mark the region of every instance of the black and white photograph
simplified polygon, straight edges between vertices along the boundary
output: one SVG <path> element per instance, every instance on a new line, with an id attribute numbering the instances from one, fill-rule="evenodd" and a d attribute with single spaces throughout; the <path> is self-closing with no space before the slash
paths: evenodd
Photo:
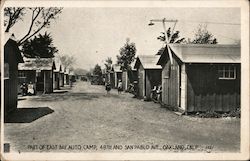
<path id="1" fill-rule="evenodd" d="M 3 160 L 18 160 L 27 154 L 34 154 L 27 159 L 38 159 L 36 155 L 62 155 L 61 160 L 71 156 L 88 154 L 90 160 L 103 160 L 107 154 L 106 159 L 118 159 L 120 154 L 121 159 L 136 160 L 143 158 L 128 156 L 139 154 L 147 159 L 169 160 L 173 154 L 172 159 L 189 159 L 187 158 L 205 159 L 213 157 L 217 159 L 247 159 L 249 152 L 249 48 L 249 14 L 248 1 L 241 0 L 228 2 L 222 1 L 191 1 L 187 4 L 183 1 L 106 1 L 62 1 L 58 4 L 54 1 L 4 1 L 1 10 L 1 74 L 2 95 L 1 100 L 1 153 Z M 47 157 L 50 161 L 56 158 Z"/>

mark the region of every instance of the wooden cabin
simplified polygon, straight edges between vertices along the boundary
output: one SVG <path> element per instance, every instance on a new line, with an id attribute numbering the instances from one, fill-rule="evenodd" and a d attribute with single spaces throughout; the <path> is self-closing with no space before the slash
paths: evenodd
<path id="1" fill-rule="evenodd" d="M 35 90 L 37 92 L 42 91 L 40 92 L 47 93 L 52 93 L 53 91 L 53 71 L 55 68 L 55 64 L 53 58 L 25 58 L 24 61 L 24 63 L 18 65 L 18 71 L 19 85 L 21 85 L 23 83 L 30 83 L 34 84 Z"/>
<path id="2" fill-rule="evenodd" d="M 138 91 L 137 95 L 139 98 L 143 98 L 147 100 L 151 99 L 150 98 L 151 90 L 155 87 L 153 86 L 157 86 L 161 85 L 161 69 L 162 69 L 160 65 L 156 65 L 160 56 L 158 55 L 139 55 L 136 59 L 135 66 L 133 66 L 137 69 L 138 81 Z"/>
<path id="3" fill-rule="evenodd" d="M 69 69 L 67 69 L 69 68 L 65 69 L 64 78 L 64 83 L 65 85 L 69 85 Z"/>
<path id="4" fill-rule="evenodd" d="M 187 112 L 206 111 L 220 111 L 224 112 L 232 110 L 240 106 L 240 87 L 241 67 L 240 54 L 241 50 L 239 45 L 225 45 L 205 44 L 201 45 L 195 44 L 170 44 L 170 54 L 166 47 L 157 64 L 162 66 L 162 100 L 164 104 L 175 107 Z"/>
<path id="5" fill-rule="evenodd" d="M 137 71 L 135 67 L 134 68 L 135 64 L 135 62 L 134 60 L 131 64 L 131 70 L 123 70 L 122 73 L 122 78 L 123 90 L 127 91 L 129 87 L 129 85 L 135 83 L 133 82 L 138 80 Z"/>
<path id="6" fill-rule="evenodd" d="M 23 59 L 21 53 L 15 40 L 14 35 L 10 36 L 9 34 L 5 34 L 4 53 L 4 114 L 5 116 L 10 112 L 16 109 L 17 108 L 18 96 L 18 65 L 19 63 L 23 63 Z"/>
<path id="7" fill-rule="evenodd" d="M 62 69 L 59 73 L 59 85 L 60 87 L 64 87 L 64 69 L 65 69 L 63 65 L 61 65 L 61 69 Z"/>
<path id="8" fill-rule="evenodd" d="M 74 72 L 72 71 L 70 71 L 69 74 L 69 81 L 74 82 L 76 82 L 76 77 Z"/>
<path id="9" fill-rule="evenodd" d="M 122 73 L 121 66 L 117 64 L 114 64 L 112 67 L 113 74 L 114 80 L 114 88 L 117 88 L 119 81 L 120 80 L 122 80 Z"/>
<path id="10" fill-rule="evenodd" d="M 60 59 L 55 58 L 55 68 L 53 72 L 53 89 L 59 90 L 60 88 L 60 73 L 62 70 L 61 64 L 59 60 Z"/>

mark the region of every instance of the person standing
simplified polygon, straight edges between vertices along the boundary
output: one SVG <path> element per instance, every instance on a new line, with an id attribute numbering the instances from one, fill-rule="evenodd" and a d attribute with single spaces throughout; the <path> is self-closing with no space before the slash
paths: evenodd
<path id="1" fill-rule="evenodd" d="M 111 89 L 111 86 L 109 82 L 107 82 L 105 88 L 107 92 L 108 95 Z"/>
<path id="2" fill-rule="evenodd" d="M 119 80 L 118 85 L 118 94 L 120 94 L 122 90 L 122 82 L 123 81 Z"/>

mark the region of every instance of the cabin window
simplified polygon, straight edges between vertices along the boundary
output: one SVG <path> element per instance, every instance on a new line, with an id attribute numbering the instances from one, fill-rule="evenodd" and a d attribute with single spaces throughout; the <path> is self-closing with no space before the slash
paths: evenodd
<path id="1" fill-rule="evenodd" d="M 25 72 L 23 71 L 18 71 L 18 77 L 21 78 L 25 78 L 26 76 Z"/>
<path id="2" fill-rule="evenodd" d="M 236 67 L 234 66 L 220 66 L 218 71 L 219 77 L 219 79 L 230 79 L 228 80 L 232 79 L 236 79 Z"/>
<path id="3" fill-rule="evenodd" d="M 4 63 L 4 79 L 9 79 L 9 64 L 8 63 Z"/>

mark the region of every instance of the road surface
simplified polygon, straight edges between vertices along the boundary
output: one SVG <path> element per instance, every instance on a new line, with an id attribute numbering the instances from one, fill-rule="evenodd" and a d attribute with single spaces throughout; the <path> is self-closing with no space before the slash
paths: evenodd
<path id="1" fill-rule="evenodd" d="M 155 103 L 151 102 L 147 102 L 134 98 L 128 93 L 123 93 L 119 95 L 116 90 L 112 89 L 111 93 L 107 95 L 104 86 L 90 85 L 90 82 L 76 82 L 73 88 L 65 87 L 61 90 L 58 90 L 51 94 L 32 96 L 19 97 L 18 106 L 18 112 L 14 113 L 4 126 L 5 134 L 4 142 L 10 144 L 10 152 L 38 152 L 94 152 L 98 151 L 117 152 L 125 151 L 128 152 L 141 151 L 178 152 L 239 152 L 240 148 L 240 119 L 231 118 L 227 119 L 196 118 L 188 116 L 179 116 Z"/>

